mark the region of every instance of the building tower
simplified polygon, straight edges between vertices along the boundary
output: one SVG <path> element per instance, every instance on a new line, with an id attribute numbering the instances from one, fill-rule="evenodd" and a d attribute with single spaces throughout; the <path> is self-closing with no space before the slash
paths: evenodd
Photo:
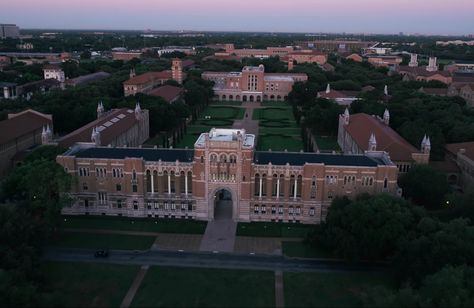
<path id="1" fill-rule="evenodd" d="M 412 53 L 411 56 L 410 61 L 408 65 L 410 67 L 418 67 L 417 54 Z"/>
<path id="2" fill-rule="evenodd" d="M 384 88 L 384 95 L 387 96 L 388 96 L 388 85 L 385 85 Z"/>
<path id="3" fill-rule="evenodd" d="M 421 151 L 425 154 L 430 154 L 431 146 L 430 138 L 425 135 L 424 136 L 424 137 L 421 144 Z"/>
<path id="4" fill-rule="evenodd" d="M 135 117 L 137 121 L 140 121 L 142 116 L 142 111 L 139 103 L 137 102 L 135 109 Z"/>
<path id="5" fill-rule="evenodd" d="M 383 120 L 386 125 L 388 126 L 389 124 L 390 119 L 390 115 L 388 109 L 385 109 L 383 116 Z"/>
<path id="6" fill-rule="evenodd" d="M 176 81 L 180 84 L 182 84 L 183 80 L 183 67 L 182 60 L 178 58 L 174 58 L 172 61 L 172 79 Z"/>
<path id="7" fill-rule="evenodd" d="M 133 68 L 129 70 L 131 71 L 130 72 L 129 75 L 130 79 L 136 76 L 136 73 L 134 68 Z"/>
<path id="8" fill-rule="evenodd" d="M 350 114 L 348 109 L 347 106 L 343 115 L 343 117 L 344 125 L 348 125 L 349 124 Z"/>
<path id="9" fill-rule="evenodd" d="M 377 144 L 376 139 L 374 134 L 372 133 L 370 137 L 369 142 L 368 151 L 376 151 Z"/>
<path id="10" fill-rule="evenodd" d="M 290 57 L 288 61 L 288 71 L 292 71 L 294 67 L 294 62 L 293 58 Z"/>
<path id="11" fill-rule="evenodd" d="M 42 144 L 48 144 L 52 142 L 52 131 L 48 123 L 46 126 L 43 126 L 42 134 L 41 136 Z"/>
<path id="12" fill-rule="evenodd" d="M 331 88 L 330 90 L 330 85 L 328 82 L 326 90 L 327 95 L 329 92 L 330 94 Z"/>
<path id="13" fill-rule="evenodd" d="M 430 72 L 434 72 L 438 70 L 437 59 L 436 57 L 430 57 L 429 59 L 429 63 L 427 67 L 426 66 L 426 70 Z"/>
<path id="14" fill-rule="evenodd" d="M 102 101 L 98 103 L 97 110 L 97 118 L 100 118 L 104 113 L 104 109 Z"/>
<path id="15" fill-rule="evenodd" d="M 101 145 L 100 134 L 100 133 L 97 128 L 93 128 L 91 137 L 91 141 L 94 143 L 95 143 L 96 146 L 100 146 Z"/>

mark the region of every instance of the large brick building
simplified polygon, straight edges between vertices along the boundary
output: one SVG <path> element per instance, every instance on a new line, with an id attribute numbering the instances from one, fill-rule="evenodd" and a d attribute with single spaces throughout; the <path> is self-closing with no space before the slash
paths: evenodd
<path id="1" fill-rule="evenodd" d="M 294 83 L 299 81 L 303 82 L 308 79 L 307 75 L 303 73 L 266 73 L 263 65 L 257 66 L 245 66 L 241 72 L 202 72 L 202 79 L 210 80 L 215 82 L 214 88 L 215 98 L 222 101 L 255 101 L 259 102 L 265 100 L 274 100 L 281 101 L 285 100 L 292 89 Z"/>
<path id="2" fill-rule="evenodd" d="M 97 147 L 92 144 L 78 144 L 62 155 L 57 157 L 57 162 L 63 166 L 68 173 L 76 177 L 72 189 L 73 203 L 62 210 L 66 214 L 122 215 L 132 217 L 169 217 L 214 220 L 219 198 L 232 198 L 232 218 L 236 221 L 276 221 L 310 223 L 319 223 L 325 216 L 333 197 L 345 195 L 351 197 L 364 192 L 372 194 L 384 192 L 395 195 L 400 193 L 397 183 L 398 168 L 390 160 L 385 152 L 371 151 L 361 155 L 319 154 L 315 153 L 265 152 L 255 151 L 255 136 L 238 129 L 213 129 L 208 133 L 201 134 L 192 149 L 154 149 Z"/>
<path id="3" fill-rule="evenodd" d="M 36 146 L 42 144 L 42 135 L 45 134 L 46 126 L 49 134 L 52 131 L 53 125 L 52 115 L 42 113 L 29 109 L 15 114 L 8 114 L 8 119 L 0 122 L 0 177 L 5 175 L 13 167 L 13 163 L 17 154 Z"/>
<path id="4" fill-rule="evenodd" d="M 339 115 L 338 143 L 343 152 L 347 154 L 361 154 L 367 151 L 373 151 L 377 150 L 386 152 L 398 168 L 400 174 L 408 172 L 413 164 L 426 164 L 429 162 L 431 147 L 430 138 L 425 136 L 421 142 L 421 149 L 417 149 L 403 138 L 389 126 L 390 118 L 389 111 L 386 109 L 382 117 L 360 113 L 350 115 L 347 107 L 343 115 Z"/>

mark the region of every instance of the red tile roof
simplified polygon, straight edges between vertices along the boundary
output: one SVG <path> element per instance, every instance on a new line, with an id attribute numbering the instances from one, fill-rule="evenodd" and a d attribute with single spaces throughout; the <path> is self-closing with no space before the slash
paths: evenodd
<path id="1" fill-rule="evenodd" d="M 127 81 L 123 82 L 124 85 L 130 85 L 145 84 L 152 81 L 153 80 L 161 80 L 159 79 L 167 80 L 172 79 L 172 72 L 168 70 L 167 71 L 155 72 L 148 72 L 134 77 L 127 80 Z"/>
<path id="2" fill-rule="evenodd" d="M 169 85 L 165 85 L 160 87 L 159 87 L 152 90 L 148 93 L 148 95 L 161 97 L 167 101 L 169 103 L 173 101 L 184 93 L 184 89 L 183 88 Z"/>
<path id="3" fill-rule="evenodd" d="M 460 150 L 464 150 L 465 151 L 464 155 L 470 159 L 474 161 L 474 142 L 462 142 L 464 143 L 459 143 L 447 144 L 445 147 L 449 152 L 456 156 L 457 154 Z"/>
<path id="4" fill-rule="evenodd" d="M 42 130 L 43 126 L 48 124 L 52 127 L 52 115 L 42 113 L 29 109 L 22 112 L 15 114 L 9 114 L 8 119 L 0 122 L 0 144 L 5 144 L 17 138 L 30 133 L 36 130 Z"/>
<path id="5" fill-rule="evenodd" d="M 103 116 L 93 121 L 63 137 L 58 140 L 59 145 L 66 148 L 71 146 L 77 142 L 91 142 L 92 128 L 103 126 L 105 128 L 100 131 L 100 135 L 101 145 L 105 146 L 113 142 L 114 139 L 132 127 L 137 122 L 134 111 L 126 108 L 120 109 L 113 109 Z"/>
<path id="6" fill-rule="evenodd" d="M 413 161 L 411 153 L 420 153 L 419 150 L 410 144 L 391 128 L 378 118 L 377 117 L 362 113 L 358 113 L 350 116 L 348 125 L 345 125 L 345 129 L 359 147 L 363 150 L 368 150 L 368 142 L 372 133 L 374 134 L 377 142 L 377 150 L 381 151 L 385 151 L 389 153 L 390 157 L 393 161 Z"/>

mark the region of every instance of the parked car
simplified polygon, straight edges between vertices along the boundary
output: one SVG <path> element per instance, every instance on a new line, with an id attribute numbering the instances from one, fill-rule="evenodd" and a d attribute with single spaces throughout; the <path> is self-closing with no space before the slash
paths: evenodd
<path id="1" fill-rule="evenodd" d="M 94 255 L 97 258 L 107 258 L 109 254 L 108 250 L 107 249 L 105 250 L 97 250 Z"/>

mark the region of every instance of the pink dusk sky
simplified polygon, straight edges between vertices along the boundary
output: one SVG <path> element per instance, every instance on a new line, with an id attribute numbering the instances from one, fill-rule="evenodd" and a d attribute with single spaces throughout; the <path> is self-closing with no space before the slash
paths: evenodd
<path id="1" fill-rule="evenodd" d="M 199 30 L 222 31 L 264 31 L 287 32 L 325 32 L 410 33 L 445 34 L 474 34 L 474 0 L 259 0 L 121 0 L 6 0 L 0 12 L 0 23 L 15 23 L 22 28 L 91 29 L 108 29 Z"/>

